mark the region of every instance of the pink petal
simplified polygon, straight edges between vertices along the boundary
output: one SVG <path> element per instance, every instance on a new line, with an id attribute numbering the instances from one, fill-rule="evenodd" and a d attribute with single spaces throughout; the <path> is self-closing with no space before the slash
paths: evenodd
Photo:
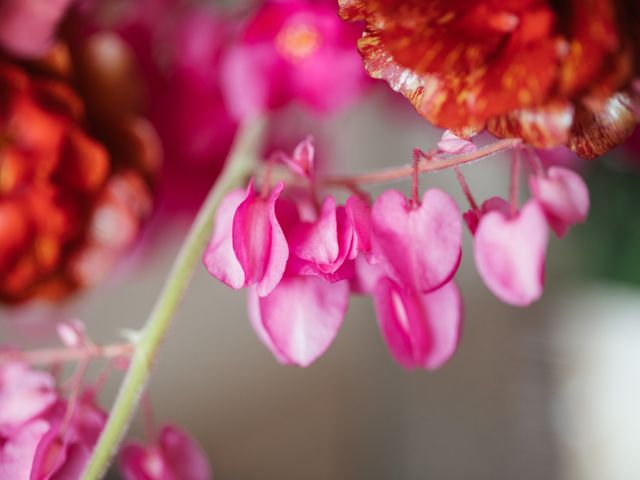
<path id="1" fill-rule="evenodd" d="M 290 265 L 293 271 L 304 275 L 313 274 L 322 276 L 327 280 L 332 282 L 347 278 L 341 275 L 336 277 L 336 273 L 344 266 L 345 262 L 353 253 L 354 231 L 345 207 L 337 206 L 334 197 L 327 197 L 323 203 L 319 217 L 316 221 L 299 223 L 293 230 L 289 240 L 291 252 L 295 257 Z M 346 275 L 352 274 L 352 269 L 345 268 L 342 273 Z"/>
<path id="2" fill-rule="evenodd" d="M 197 442 L 176 426 L 172 425 L 167 425 L 162 428 L 160 434 L 159 443 L 164 460 L 169 467 L 175 479 L 204 480 L 211 478 L 210 468 L 208 458 Z"/>
<path id="3" fill-rule="evenodd" d="M 529 180 L 529 185 L 532 193 L 541 205 L 552 228 L 559 237 L 564 236 L 570 226 L 585 221 L 589 210 L 589 194 L 587 186 L 581 176 L 570 169 L 555 166 L 548 169 L 547 176 L 532 175 Z"/>
<path id="4" fill-rule="evenodd" d="M 255 194 L 252 181 L 248 187 L 246 199 L 241 203 L 236 211 L 233 221 L 233 249 L 245 275 L 245 285 L 251 285 L 255 284 L 258 295 L 263 296 L 267 295 L 273 290 L 280 280 L 284 272 L 289 254 L 289 249 L 282 229 L 278 221 L 275 211 L 275 204 L 285 185 L 281 182 L 276 185 L 267 200 Z"/>
<path id="5" fill-rule="evenodd" d="M 0 367 L 0 433 L 17 427 L 24 422 L 33 418 L 43 412 L 57 400 L 57 394 L 53 377 L 49 373 L 32 369 L 27 365 L 19 363 L 9 363 Z"/>
<path id="6" fill-rule="evenodd" d="M 222 201 L 217 211 L 213 236 L 204 254 L 203 261 L 208 273 L 232 288 L 239 289 L 245 285 L 245 277 L 243 269 L 236 257 L 233 248 L 233 221 L 236 210 L 246 197 L 246 192 L 241 189 L 230 191 Z"/>
<path id="7" fill-rule="evenodd" d="M 354 243 L 356 250 L 367 254 L 371 252 L 372 245 L 371 232 L 372 228 L 371 215 L 371 208 L 368 202 L 358 195 L 353 195 L 347 199 L 345 204 L 347 212 L 352 223 L 356 236 L 357 242 Z M 356 257 L 352 253 L 352 258 Z"/>
<path id="8" fill-rule="evenodd" d="M 312 363 L 328 349 L 341 325 L 347 308 L 349 295 L 349 285 L 347 281 L 328 283 L 318 276 L 294 276 L 285 278 L 267 297 L 250 299 L 249 313 L 260 338 L 281 363 L 306 367 Z"/>
<path id="9" fill-rule="evenodd" d="M 405 290 L 388 278 L 381 278 L 374 291 L 374 302 L 380 327 L 384 338 L 394 358 L 404 367 L 409 369 L 420 368 L 431 370 L 441 367 L 454 353 L 457 347 L 461 331 L 462 321 L 462 300 L 455 282 L 450 282 L 435 291 L 425 294 Z"/>
<path id="10" fill-rule="evenodd" d="M 475 262 L 479 273 L 488 288 L 500 299 L 506 303 L 518 306 L 527 306 L 542 295 L 544 280 L 544 266 L 548 237 L 548 229 L 543 211 L 535 200 L 526 203 L 518 215 L 513 218 L 509 218 L 499 211 L 492 211 L 482 217 L 474 238 L 474 250 Z"/>
<path id="11" fill-rule="evenodd" d="M 379 265 L 372 263 L 363 255 L 359 255 L 354 261 L 354 275 L 351 279 L 351 288 L 353 293 L 369 294 L 373 294 L 379 280 L 386 276 L 383 270 Z"/>
<path id="12" fill-rule="evenodd" d="M 51 46 L 58 23 L 73 0 L 1 0 L 0 5 L 0 47 L 7 49 L 10 53 L 22 57 L 29 58 L 44 55 Z"/>
<path id="13" fill-rule="evenodd" d="M 442 152 L 452 154 L 461 154 L 473 152 L 477 150 L 477 146 L 470 141 L 459 137 L 449 130 L 446 130 L 437 145 L 439 150 Z"/>
<path id="14" fill-rule="evenodd" d="M 471 233 L 475 234 L 479 222 L 483 215 L 491 211 L 497 211 L 501 212 L 506 216 L 510 216 L 511 212 L 510 204 L 504 199 L 500 197 L 494 196 L 483 202 L 483 203 L 478 209 L 471 209 L 464 213 L 463 217 Z"/>
<path id="15" fill-rule="evenodd" d="M 0 448 L 0 478 L 5 479 L 30 479 L 36 450 L 40 442 L 50 427 L 49 422 L 39 419 L 28 423 L 23 426 L 13 435 L 10 438 L 6 439 Z"/>
<path id="16" fill-rule="evenodd" d="M 432 189 L 425 192 L 421 206 L 410 207 L 407 200 L 400 192 L 393 190 L 386 191 L 375 200 L 371 211 L 373 255 L 390 277 L 405 289 L 426 293 L 438 288 L 451 279 L 458 268 L 461 256 L 461 241 L 462 227 L 461 216 L 456 204 L 450 196 L 438 189 Z"/>

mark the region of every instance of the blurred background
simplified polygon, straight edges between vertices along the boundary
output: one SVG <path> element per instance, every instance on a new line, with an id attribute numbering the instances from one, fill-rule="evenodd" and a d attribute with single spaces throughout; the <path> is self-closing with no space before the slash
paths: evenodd
<path id="1" fill-rule="evenodd" d="M 207 452 L 216 478 L 241 480 L 326 479 L 436 479 L 440 480 L 481 479 L 633 480 L 640 478 L 640 231 L 637 209 L 640 199 L 640 175 L 632 168 L 633 150 L 623 146 L 595 165 L 583 165 L 593 196 L 590 222 L 574 229 L 564 241 L 551 238 L 544 297 L 530 308 L 518 309 L 502 304 L 483 286 L 472 261 L 470 235 L 465 231 L 464 257 L 457 278 L 466 302 L 462 344 L 453 359 L 437 372 L 406 372 L 393 362 L 380 336 L 370 298 L 353 296 L 344 325 L 328 352 L 307 370 L 280 366 L 258 340 L 248 322 L 244 293 L 230 290 L 199 268 L 158 359 L 149 389 L 158 421 L 172 421 L 189 431 Z M 180 213 L 166 223 L 152 225 L 154 237 L 104 283 L 69 300 L 55 312 L 42 304 L 0 311 L 0 317 L 21 319 L 0 324 L 2 343 L 23 345 L 44 341 L 50 320 L 71 317 L 83 319 L 93 339 L 101 344 L 116 341 L 120 330 L 141 327 L 156 297 L 194 212 L 180 205 Z M 385 86 L 376 83 L 356 102 L 331 117 L 319 119 L 294 106 L 287 110 L 285 140 L 275 139 L 274 145 L 289 145 L 311 132 L 317 138 L 320 168 L 337 172 L 354 172 L 409 163 L 414 146 L 427 150 L 442 136 Z M 509 181 L 508 158 L 497 156 L 463 168 L 471 188 L 478 199 L 507 194 Z M 422 189 L 437 186 L 451 193 L 464 209 L 465 203 L 452 171 L 423 176 Z M 104 405 L 110 404 L 121 377 L 115 374 L 104 393 Z M 142 437 L 142 422 L 137 418 L 129 436 Z M 393 186 L 408 192 L 408 184 L 401 182 Z M 35 331 L 43 334 L 34 342 Z"/>

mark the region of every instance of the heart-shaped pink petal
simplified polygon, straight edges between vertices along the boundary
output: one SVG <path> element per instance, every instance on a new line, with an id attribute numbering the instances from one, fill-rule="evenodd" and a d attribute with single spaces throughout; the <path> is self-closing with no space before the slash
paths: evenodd
<path id="1" fill-rule="evenodd" d="M 506 303 L 517 306 L 527 306 L 542 295 L 544 282 L 544 267 L 548 237 L 548 229 L 543 210 L 535 200 L 530 200 L 515 217 L 511 218 L 500 211 L 491 211 L 481 217 L 474 239 L 474 256 L 478 272 L 489 289 L 500 299 Z"/>
<path id="2" fill-rule="evenodd" d="M 461 244 L 462 224 L 460 212 L 455 202 L 449 195 L 438 189 L 431 189 L 424 193 L 421 206 L 410 206 L 404 195 L 396 190 L 389 190 L 380 195 L 373 204 L 371 213 L 373 254 L 375 261 L 381 265 L 389 277 L 396 281 L 404 289 L 425 293 L 436 289 L 450 280 L 458 268 L 461 256 Z"/>
<path id="3" fill-rule="evenodd" d="M 253 290 L 249 290 L 249 315 L 259 337 L 280 363 L 307 367 L 326 351 L 334 339 L 341 325 L 347 308 L 349 295 L 349 284 L 347 280 L 334 283 L 329 283 L 317 276 L 293 276 L 284 278 L 268 296 L 258 297 Z"/>
<path id="4" fill-rule="evenodd" d="M 529 185 L 532 193 L 543 208 L 548 221 L 555 233 L 560 237 L 564 236 L 570 226 L 585 221 L 589 210 L 589 194 L 587 186 L 581 176 L 572 170 L 562 167 L 554 166 L 549 168 L 546 176 L 540 175 L 532 175 L 529 180 Z"/>
<path id="5" fill-rule="evenodd" d="M 462 301 L 458 288 L 453 281 L 430 293 L 426 294 L 404 290 L 389 278 L 383 278 L 378 283 L 374 291 L 374 302 L 381 331 L 389 349 L 394 358 L 404 367 L 410 369 L 416 368 L 435 369 L 443 365 L 454 353 L 458 344 L 462 323 Z"/>

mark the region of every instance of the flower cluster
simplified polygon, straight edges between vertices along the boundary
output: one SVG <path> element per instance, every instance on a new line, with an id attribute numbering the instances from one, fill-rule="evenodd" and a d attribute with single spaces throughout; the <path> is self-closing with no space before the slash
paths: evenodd
<path id="1" fill-rule="evenodd" d="M 99 393 L 112 369 L 119 366 L 131 350 L 130 345 L 123 344 L 102 348 L 93 343 L 86 334 L 82 323 L 73 320 L 57 324 L 57 329 L 64 348 L 28 352 L 11 349 L 0 350 L 0 477 L 4 479 L 69 480 L 80 478 L 107 420 L 107 415 L 98 404 Z M 147 446 L 132 442 L 124 445 L 120 457 L 120 468 L 126 480 L 162 480 L 187 478 L 195 480 L 205 480 L 211 478 L 208 462 L 205 455 L 195 441 L 177 427 L 165 424 L 157 435 L 149 417 Z M 107 350 L 112 358 L 93 383 L 86 384 L 85 378 L 89 358 L 105 355 Z M 67 382 L 57 385 L 60 363 L 72 353 L 79 358 L 76 370 Z M 52 371 L 38 370 L 31 366 L 31 362 L 51 363 Z M 145 414 L 150 417 L 149 404 L 144 404 Z"/>
<path id="2" fill-rule="evenodd" d="M 351 292 L 372 295 L 380 329 L 393 356 L 403 367 L 434 369 L 446 362 L 456 349 L 462 325 L 462 299 L 453 278 L 461 261 L 462 217 L 474 236 L 474 254 L 478 271 L 490 290 L 500 299 L 512 305 L 528 305 L 542 294 L 549 224 L 560 237 L 566 233 L 568 227 L 585 219 L 588 208 L 588 191 L 578 174 L 562 167 L 552 167 L 546 173 L 538 162 L 532 162 L 536 170 L 528 179 L 534 198 L 518 209 L 516 196 L 509 202 L 496 196 L 478 207 L 461 173 L 457 173 L 472 208 L 462 216 L 453 199 L 446 193 L 433 187 L 419 197 L 417 180 L 420 152 L 415 156 L 413 197 L 409 198 L 397 190 L 387 190 L 372 202 L 360 190 L 348 197 L 342 206 L 329 194 L 321 200 L 317 195 L 319 181 L 313 173 L 313 147 L 308 138 L 290 155 L 279 156 L 292 172 L 305 180 L 306 189 L 294 183 L 286 189 L 284 181 L 270 186 L 270 166 L 259 189 L 252 178 L 246 190 L 231 191 L 220 204 L 213 236 L 203 258 L 208 273 L 235 289 L 248 288 L 248 309 L 251 322 L 261 340 L 281 363 L 307 367 L 329 347 L 342 323 Z M 422 154 L 427 161 L 476 151 L 476 145 L 446 132 L 436 153 Z M 514 183 L 519 174 L 514 168 Z"/>

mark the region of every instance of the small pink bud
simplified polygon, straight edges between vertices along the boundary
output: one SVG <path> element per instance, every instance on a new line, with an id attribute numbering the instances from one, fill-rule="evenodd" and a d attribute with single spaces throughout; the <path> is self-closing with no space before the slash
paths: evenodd
<path id="1" fill-rule="evenodd" d="M 450 154 L 461 154 L 473 152 L 477 150 L 477 146 L 470 141 L 463 138 L 459 137 L 449 130 L 446 130 L 437 145 L 439 150 L 442 152 Z"/>
<path id="2" fill-rule="evenodd" d="M 546 176 L 532 175 L 529 179 L 529 185 L 533 195 L 542 207 L 550 226 L 559 237 L 563 237 L 571 226 L 585 221 L 589 210 L 589 194 L 587 186 L 581 176 L 570 169 L 556 166 L 549 168 Z"/>
<path id="3" fill-rule="evenodd" d="M 449 195 L 438 189 L 432 189 L 425 192 L 421 206 L 411 206 L 403 194 L 394 190 L 386 191 L 376 199 L 371 210 L 373 256 L 390 278 L 396 281 L 403 289 L 425 293 L 436 289 L 449 281 L 455 273 L 459 265 L 461 253 L 462 222 L 460 212 L 455 202 Z"/>
<path id="4" fill-rule="evenodd" d="M 454 353 L 458 345 L 462 324 L 462 300 L 457 286 L 453 281 L 432 292 L 425 294 L 405 290 L 388 278 L 383 278 L 378 283 L 374 291 L 374 302 L 380 328 L 386 343 L 394 358 L 404 367 L 409 369 L 420 368 L 431 370 L 441 367 Z"/>
<path id="5" fill-rule="evenodd" d="M 280 363 L 307 367 L 326 351 L 334 339 L 343 321 L 349 298 L 349 284 L 346 280 L 330 284 L 318 276 L 293 276 L 284 278 L 280 283 L 268 296 L 259 297 L 253 289 L 249 290 L 248 309 L 251 322 L 259 337 Z"/>
<path id="6" fill-rule="evenodd" d="M 119 466 L 124 480 L 207 480 L 212 478 L 208 460 L 204 452 L 197 443 L 178 427 L 171 425 L 167 425 L 162 428 L 158 440 L 151 445 L 144 445 L 137 443 L 130 443 L 124 446 L 119 456 Z"/>
<path id="7" fill-rule="evenodd" d="M 84 324 L 78 320 L 71 320 L 66 322 L 61 322 L 56 325 L 57 333 L 61 341 L 65 346 L 73 348 L 74 347 L 78 347 L 86 343 L 87 339 Z"/>
<path id="8" fill-rule="evenodd" d="M 542 295 L 544 280 L 544 266 L 548 237 L 548 228 L 542 209 L 535 200 L 529 200 L 517 215 L 512 218 L 499 210 L 494 210 L 484 214 L 480 220 L 474 239 L 474 256 L 478 272 L 487 286 L 498 298 L 506 303 L 517 306 L 527 306 Z"/>
<path id="9" fill-rule="evenodd" d="M 245 200 L 238 206 L 233 219 L 232 235 L 233 251 L 245 275 L 245 285 L 256 285 L 256 290 L 259 296 L 268 295 L 275 287 L 282 277 L 289 255 L 289 249 L 282 229 L 278 221 L 275 210 L 276 201 L 285 187 L 281 181 L 271 192 L 267 199 L 255 194 L 253 182 L 249 183 Z"/>
<path id="10" fill-rule="evenodd" d="M 313 177 L 315 169 L 315 150 L 313 137 L 310 134 L 306 139 L 299 143 L 295 148 L 291 156 L 283 155 L 282 160 L 292 171 L 301 176 L 309 178 Z"/>

